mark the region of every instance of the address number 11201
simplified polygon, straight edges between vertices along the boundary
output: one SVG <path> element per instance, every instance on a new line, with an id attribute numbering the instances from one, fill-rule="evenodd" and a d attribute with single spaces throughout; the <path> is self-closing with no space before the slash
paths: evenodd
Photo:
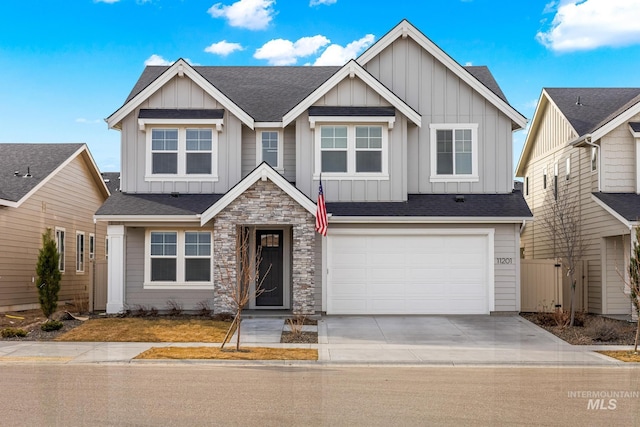
<path id="1" fill-rule="evenodd" d="M 513 264 L 513 258 L 496 258 L 496 264 Z"/>

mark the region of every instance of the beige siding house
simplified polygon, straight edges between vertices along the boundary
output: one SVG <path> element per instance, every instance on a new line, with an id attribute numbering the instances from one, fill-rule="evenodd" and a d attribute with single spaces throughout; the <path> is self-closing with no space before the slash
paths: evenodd
<path id="1" fill-rule="evenodd" d="M 42 234 L 49 228 L 55 237 L 61 256 L 62 283 L 58 301 L 72 301 L 77 298 L 88 300 L 93 286 L 91 262 L 105 258 L 106 225 L 93 220 L 94 213 L 110 194 L 85 144 L 21 144 L 0 144 L 0 229 L 2 236 L 0 240 L 0 311 L 9 311 L 38 308 L 38 295 L 35 286 L 35 271 L 39 250 L 42 245 Z"/>
<path id="2" fill-rule="evenodd" d="M 521 238 L 521 246 L 525 259 L 544 259 L 557 257 L 553 241 L 539 219 L 544 215 L 545 209 L 559 197 L 566 196 L 576 201 L 581 219 L 582 238 L 586 244 L 584 259 L 588 266 L 586 272 L 587 310 L 594 313 L 624 315 L 631 313 L 631 304 L 622 277 L 626 274 L 631 246 L 640 215 L 640 175 L 638 169 L 640 162 L 640 88 L 545 88 L 542 92 L 516 171 L 517 176 L 523 178 L 525 198 L 537 220 L 526 225 Z"/>
<path id="3" fill-rule="evenodd" d="M 108 313 L 138 306 L 165 308 L 168 300 L 178 301 L 187 311 L 207 303 L 216 313 L 232 310 L 230 295 L 236 280 L 236 235 L 249 235 L 251 252 L 261 251 L 264 268 L 271 266 L 264 287 L 273 290 L 251 300 L 249 308 L 299 314 L 483 314 L 520 311 L 519 228 L 532 216 L 520 192 L 512 189 L 512 132 L 526 126 L 526 120 L 510 104 L 486 66 L 463 67 L 407 21 L 401 22 L 358 58 L 340 67 L 238 67 L 192 66 L 182 59 L 169 66 L 147 66 L 122 106 L 106 119 L 110 128 L 121 131 L 122 163 L 121 192 L 111 196 L 98 210 L 96 218 L 107 223 L 110 242 Z M 322 187 L 329 218 L 326 236 L 315 232 L 318 194 Z"/>

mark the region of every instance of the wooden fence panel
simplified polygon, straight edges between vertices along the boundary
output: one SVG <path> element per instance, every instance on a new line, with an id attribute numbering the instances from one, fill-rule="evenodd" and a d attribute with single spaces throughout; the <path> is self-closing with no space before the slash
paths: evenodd
<path id="1" fill-rule="evenodd" d="M 94 265 L 95 271 L 95 279 L 93 289 L 94 289 L 93 300 L 93 311 L 102 311 L 106 310 L 107 298 L 108 277 L 107 260 L 96 260 Z"/>
<path id="2" fill-rule="evenodd" d="M 561 289 L 562 279 L 562 268 L 558 266 L 555 260 L 543 260 L 521 259 L 521 311 L 526 312 L 551 312 L 555 310 L 556 304 L 563 304 L 563 293 Z"/>

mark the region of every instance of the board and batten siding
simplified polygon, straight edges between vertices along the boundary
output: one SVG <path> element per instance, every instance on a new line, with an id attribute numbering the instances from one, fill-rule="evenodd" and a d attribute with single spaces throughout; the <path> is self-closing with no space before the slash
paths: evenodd
<path id="1" fill-rule="evenodd" d="M 146 132 L 139 130 L 138 117 L 139 109 L 170 109 L 174 108 L 211 109 L 223 109 L 221 105 L 195 83 L 187 78 L 175 77 L 146 100 L 122 121 L 121 191 L 132 193 L 225 193 L 241 179 L 242 123 L 234 115 L 225 110 L 221 132 L 217 132 L 217 150 L 214 150 L 213 161 L 217 163 L 218 181 L 193 179 L 188 181 L 178 180 L 149 181 L 145 180 L 146 163 L 147 159 Z"/>
<path id="2" fill-rule="evenodd" d="M 125 306 L 132 310 L 137 306 L 142 306 L 148 309 L 154 307 L 159 310 L 168 310 L 167 302 L 172 300 L 182 304 L 184 310 L 199 310 L 198 304 L 204 301 L 209 301 L 209 306 L 213 306 L 214 290 L 181 290 L 177 285 L 176 289 L 158 290 L 144 289 L 144 260 L 145 228 L 126 227 L 126 256 L 125 279 L 126 286 L 125 301 Z"/>
<path id="3" fill-rule="evenodd" d="M 513 189 L 512 144 L 511 120 L 408 36 L 396 40 L 363 67 L 420 114 L 422 118 L 421 128 L 408 127 L 407 181 L 409 193 L 508 193 Z M 431 166 L 430 157 L 430 124 L 478 123 L 478 168 L 479 182 L 430 182 Z"/>
<path id="4" fill-rule="evenodd" d="M 88 298 L 90 289 L 92 285 L 89 255 L 89 235 L 96 234 L 95 259 L 105 259 L 105 247 L 106 223 L 93 223 L 93 215 L 105 200 L 84 158 L 81 154 L 55 175 L 18 208 L 0 207 L 0 228 L 2 235 L 0 242 L 0 311 L 16 310 L 39 307 L 37 290 L 35 286 L 37 261 L 42 242 L 42 235 L 49 227 L 55 239 L 55 227 L 65 228 L 65 271 L 62 275 L 59 302 L 72 301 L 76 298 Z M 76 272 L 76 231 L 85 232 L 85 260 L 84 273 Z"/>

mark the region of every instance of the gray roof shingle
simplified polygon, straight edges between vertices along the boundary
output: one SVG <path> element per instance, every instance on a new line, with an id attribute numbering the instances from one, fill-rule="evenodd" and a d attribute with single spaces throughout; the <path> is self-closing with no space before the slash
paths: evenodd
<path id="1" fill-rule="evenodd" d="M 640 132 L 640 123 L 638 122 L 629 122 L 629 124 L 633 132 Z"/>
<path id="2" fill-rule="evenodd" d="M 456 202 L 456 194 L 409 194 L 407 202 L 347 202 L 327 203 L 327 211 L 335 216 L 379 216 L 402 217 L 507 217 L 530 218 L 532 214 L 522 195 L 518 190 L 508 194 L 463 194 L 464 202 Z"/>
<path id="3" fill-rule="evenodd" d="M 193 66 L 196 71 L 256 121 L 281 121 L 283 116 L 297 105 L 341 68 L 336 66 Z M 126 99 L 125 105 L 165 72 L 170 66 L 147 66 Z M 481 83 L 506 102 L 508 101 L 489 70 L 486 66 L 465 66 L 466 70 Z"/>
<path id="4" fill-rule="evenodd" d="M 640 220 L 640 195 L 633 193 L 612 193 L 594 192 L 593 195 L 625 219 L 631 222 Z"/>
<path id="5" fill-rule="evenodd" d="M 73 154 L 85 145 L 83 144 L 43 144 L 21 143 L 0 143 L 0 199 L 16 202 L 20 200 L 47 177 Z M 26 178 L 27 172 L 32 176 Z"/>
<path id="6" fill-rule="evenodd" d="M 224 109 L 141 109 L 139 112 L 138 118 L 147 118 L 170 119 L 222 119 L 224 114 Z"/>
<path id="7" fill-rule="evenodd" d="M 544 88 L 550 97 L 577 132 L 580 137 L 593 132 L 625 111 L 640 101 L 640 88 Z"/>
<path id="8" fill-rule="evenodd" d="M 192 215 L 201 214 L 221 198 L 224 194 L 180 194 L 176 196 L 169 194 L 132 194 L 117 192 L 112 194 L 98 210 L 95 215 Z"/>
<path id="9" fill-rule="evenodd" d="M 116 192 L 120 191 L 120 172 L 102 172 L 101 175 L 106 185 L 109 190 L 110 194 L 114 194 Z"/>

